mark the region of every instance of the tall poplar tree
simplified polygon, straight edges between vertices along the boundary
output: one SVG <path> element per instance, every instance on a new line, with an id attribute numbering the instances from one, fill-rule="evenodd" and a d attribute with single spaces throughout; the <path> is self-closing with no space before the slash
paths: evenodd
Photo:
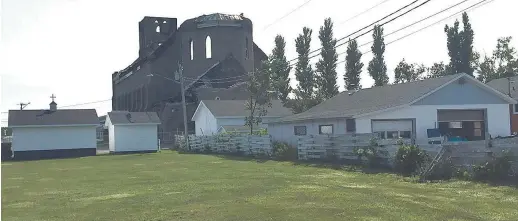
<path id="1" fill-rule="evenodd" d="M 270 71 L 271 77 L 271 86 L 273 90 L 277 92 L 277 97 L 281 100 L 284 105 L 286 105 L 288 100 L 288 95 L 291 93 L 292 89 L 290 85 L 290 80 L 289 75 L 291 68 L 289 64 L 285 55 L 285 48 L 286 44 L 285 39 L 280 35 L 275 36 L 275 46 L 269 58 Z"/>
<path id="2" fill-rule="evenodd" d="M 369 62 L 368 71 L 371 76 L 374 80 L 374 86 L 382 86 L 388 84 L 389 80 L 387 73 L 387 69 L 386 64 L 384 58 L 385 46 L 383 34 L 383 29 L 380 25 L 375 25 L 373 32 L 373 44 L 371 48 L 373 55 L 373 59 Z"/>
<path id="3" fill-rule="evenodd" d="M 309 55 L 312 31 L 309 27 L 304 27 L 302 32 L 295 40 L 296 45 L 296 49 L 298 56 L 297 63 L 295 69 L 295 75 L 298 82 L 298 86 L 295 90 L 296 98 L 293 108 L 294 112 L 298 113 L 307 110 L 315 105 L 316 105 L 315 98 L 315 90 L 316 84 L 314 72 L 309 63 Z"/>
<path id="4" fill-rule="evenodd" d="M 316 65 L 318 96 L 319 100 L 325 100 L 330 98 L 338 94 L 337 75 L 336 69 L 337 65 L 338 56 L 335 48 L 337 41 L 333 37 L 333 23 L 330 17 L 324 20 L 324 25 L 320 27 L 319 34 L 319 38 L 322 46 L 321 53 L 321 57 Z"/>
<path id="5" fill-rule="evenodd" d="M 346 53 L 345 75 L 344 76 L 345 86 L 347 90 L 357 90 L 361 88 L 360 81 L 360 76 L 362 69 L 364 65 L 361 61 L 362 53 L 359 51 L 357 41 L 354 39 L 349 39 L 349 41 Z"/>

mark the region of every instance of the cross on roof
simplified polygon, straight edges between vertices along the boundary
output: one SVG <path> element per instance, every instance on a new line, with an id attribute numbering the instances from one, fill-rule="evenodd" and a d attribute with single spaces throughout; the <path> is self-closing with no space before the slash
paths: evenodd
<path id="1" fill-rule="evenodd" d="M 49 97 L 52 99 L 53 102 L 56 97 L 54 94 L 53 94 Z"/>

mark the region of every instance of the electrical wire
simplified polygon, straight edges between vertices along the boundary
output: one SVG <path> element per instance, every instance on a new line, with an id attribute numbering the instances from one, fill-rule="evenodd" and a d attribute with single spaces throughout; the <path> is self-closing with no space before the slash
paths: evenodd
<path id="1" fill-rule="evenodd" d="M 311 2 L 313 0 L 307 0 L 307 1 L 300 5 L 296 8 L 291 11 L 283 16 L 277 19 L 273 22 L 267 25 L 263 28 L 263 31 L 270 27 L 276 23 L 287 17 L 304 6 Z"/>
<path id="2" fill-rule="evenodd" d="M 389 45 L 393 43 L 415 34 L 426 29 L 446 20 L 458 15 L 466 11 L 468 11 L 476 9 L 494 1 L 495 0 L 490 0 L 487 2 L 488 0 L 482 0 L 470 6 L 451 15 L 431 24 L 424 27 L 401 37 L 391 41 L 385 44 L 385 45 Z M 370 53 L 372 51 L 367 51 L 363 53 L 362 54 L 362 55 Z M 340 64 L 345 62 L 345 60 L 343 60 L 339 62 L 336 64 Z"/>
<path id="3" fill-rule="evenodd" d="M 371 7 L 351 17 L 347 19 L 346 20 L 339 23 L 340 25 L 345 23 L 358 17 L 362 15 L 379 6 L 382 4 L 387 2 L 391 0 L 384 0 Z"/>
<path id="4" fill-rule="evenodd" d="M 440 11 L 426 17 L 420 20 L 396 30 L 385 35 L 382 37 L 386 37 L 396 33 L 407 28 L 431 18 L 436 16 L 457 6 L 470 0 L 463 0 L 463 1 L 448 7 Z M 370 44 L 374 42 L 375 41 L 372 41 L 368 42 L 358 46 L 358 47 L 362 47 Z M 337 54 L 340 55 L 347 53 L 346 52 L 346 51 L 339 53 Z"/>
<path id="5" fill-rule="evenodd" d="M 410 6 L 416 3 L 419 0 L 414 0 L 414 1 L 393 12 L 378 20 L 348 35 L 337 40 L 337 42 L 338 42 L 347 38 L 363 30 L 368 28 L 389 17 Z M 321 47 L 317 49 L 309 52 L 308 55 L 319 51 L 323 48 Z M 427 3 L 432 0 L 428 0 L 425 2 L 418 6 L 419 7 Z M 298 60 L 298 58 L 294 58 L 294 59 L 288 61 L 290 64 L 293 60 L 294 61 Z M 361 35 L 356 37 L 357 38 L 371 31 L 372 31 L 372 29 L 367 32 Z M 417 8 L 417 6 L 409 11 L 408 10 L 405 14 Z M 334 48 L 338 47 L 339 46 L 335 46 Z M 397 17 L 395 18 L 397 18 L 401 16 L 401 15 Z"/>

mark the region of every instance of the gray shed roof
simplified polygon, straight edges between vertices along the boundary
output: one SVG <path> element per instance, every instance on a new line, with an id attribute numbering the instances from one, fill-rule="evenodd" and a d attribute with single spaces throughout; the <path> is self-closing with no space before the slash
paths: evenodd
<path id="1" fill-rule="evenodd" d="M 99 125 L 99 120 L 95 109 L 59 109 L 55 111 L 45 110 L 10 110 L 8 117 L 8 127 L 31 126 L 45 126 L 68 125 Z"/>
<path id="2" fill-rule="evenodd" d="M 407 104 L 433 91 L 439 87 L 463 75 L 470 77 L 464 74 L 456 74 L 447 76 L 422 80 L 406 83 L 389 85 L 364 89 L 358 91 L 349 95 L 350 91 L 345 91 L 327 100 L 305 112 L 289 116 L 279 119 L 273 122 L 288 122 L 301 120 L 314 119 L 335 118 L 339 117 L 346 118 L 351 118 L 356 115 L 368 113 Z"/>
<path id="3" fill-rule="evenodd" d="M 249 115 L 249 110 L 246 110 L 245 107 L 246 100 L 202 100 L 202 101 L 215 117 L 244 117 Z M 274 117 L 272 116 L 279 117 L 287 116 L 292 114 L 291 110 L 283 106 L 282 102 L 279 100 L 272 100 L 272 107 L 267 109 L 267 116 Z"/>
<path id="4" fill-rule="evenodd" d="M 161 122 L 156 112 L 139 112 L 117 111 L 113 111 L 108 113 L 108 117 L 111 123 L 111 124 L 115 125 L 120 124 L 160 124 Z"/>
<path id="5" fill-rule="evenodd" d="M 511 98 L 518 99 L 518 76 L 514 76 L 516 77 L 511 77 L 510 79 L 506 78 L 501 78 L 493 80 L 486 84 L 493 88 L 504 94 L 508 95 L 510 91 Z"/>

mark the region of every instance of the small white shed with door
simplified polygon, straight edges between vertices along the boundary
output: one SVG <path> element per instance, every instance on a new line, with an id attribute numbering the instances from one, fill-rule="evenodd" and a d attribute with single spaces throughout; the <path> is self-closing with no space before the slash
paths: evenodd
<path id="1" fill-rule="evenodd" d="M 117 111 L 107 113 L 106 123 L 105 123 L 108 128 L 109 136 L 109 147 L 110 153 L 132 153 L 153 152 L 157 152 L 159 147 L 158 138 L 158 125 L 160 124 L 160 120 L 155 112 L 139 112 Z"/>

